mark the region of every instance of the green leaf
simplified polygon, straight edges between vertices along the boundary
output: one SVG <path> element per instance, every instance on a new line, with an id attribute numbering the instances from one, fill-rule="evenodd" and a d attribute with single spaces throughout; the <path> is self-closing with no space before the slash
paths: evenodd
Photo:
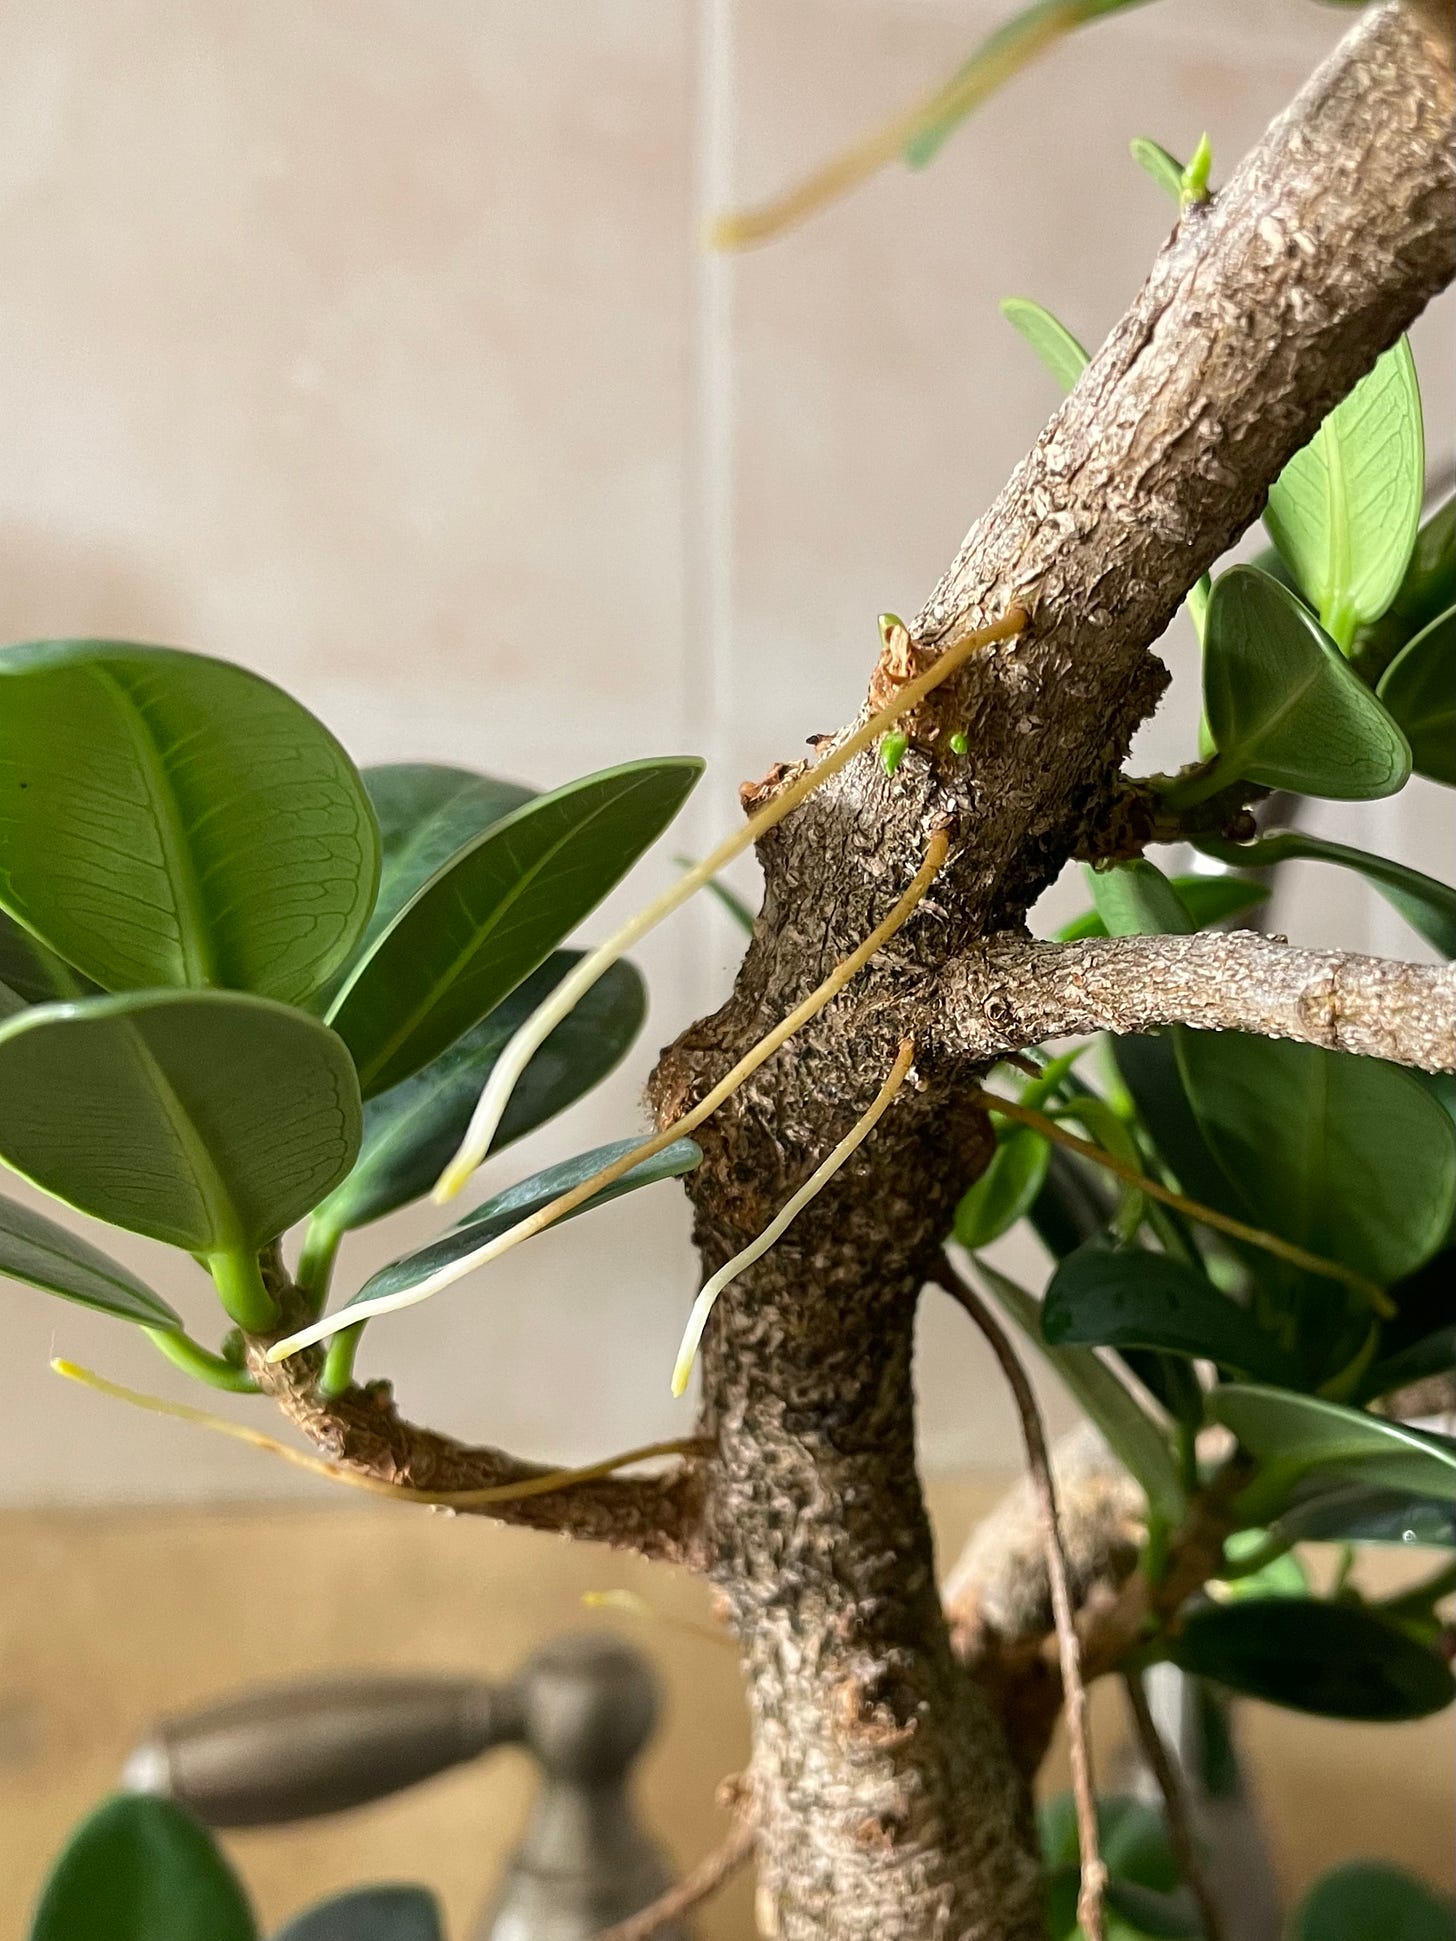
<path id="1" fill-rule="evenodd" d="M 1141 858 L 1103 871 L 1083 869 L 1095 906 L 1110 937 L 1153 934 L 1188 934 L 1194 927 L 1191 913 L 1172 884 L 1155 866 Z"/>
<path id="2" fill-rule="evenodd" d="M 487 1076 L 515 1031 L 580 959 L 580 952 L 557 952 L 473 1029 L 421 1071 L 366 1103 L 360 1154 L 352 1172 L 315 1211 L 314 1227 L 334 1237 L 377 1219 L 428 1192 L 462 1139 Z M 627 1051 L 646 1015 L 646 993 L 639 974 L 624 961 L 610 968 L 543 1043 L 518 1082 L 490 1150 L 495 1153 L 559 1113 L 601 1081 Z"/>
<path id="3" fill-rule="evenodd" d="M 255 1941 L 257 1931 L 242 1888 L 211 1835 L 176 1804 L 156 1796 L 132 1795 L 111 1798 L 82 1823 L 59 1858 L 44 1889 L 30 1931 L 30 1941 Z"/>
<path id="4" fill-rule="evenodd" d="M 1448 498 L 1423 522 L 1397 596 L 1379 621 L 1359 632 L 1351 658 L 1368 684 L 1374 686 L 1397 653 L 1414 636 L 1456 602 L 1456 498 Z"/>
<path id="5" fill-rule="evenodd" d="M 1071 391 L 1089 360 L 1088 353 L 1068 329 L 1044 307 L 1028 298 L 1012 296 L 1002 299 L 999 307 L 1003 315 L 1031 347 L 1051 375 L 1065 391 Z"/>
<path id="6" fill-rule="evenodd" d="M 353 1052 L 365 1097 L 387 1090 L 429 1063 L 505 998 L 603 898 L 671 821 L 702 771 L 700 760 L 675 758 L 637 762 L 601 772 L 534 800 L 493 825 L 432 877 L 391 923 L 351 975 L 329 1010 L 329 1019 Z"/>
<path id="7" fill-rule="evenodd" d="M 1269 1597 L 1307 1597 L 1310 1593 L 1308 1576 L 1298 1557 L 1287 1550 L 1247 1574 L 1218 1579 L 1219 1601 L 1236 1601 Z M 1230 1565 L 1242 1562 L 1264 1548 L 1269 1541 L 1269 1532 L 1255 1528 L 1235 1530 L 1225 1542 L 1225 1554 Z"/>
<path id="8" fill-rule="evenodd" d="M 298 1916 L 279 1931 L 274 1941 L 445 1941 L 439 1908 L 434 1896 L 422 1887 L 384 1885 L 362 1888 L 328 1900 Z"/>
<path id="9" fill-rule="evenodd" d="M 1449 785 L 1456 785 L 1456 607 L 1449 608 L 1410 641 L 1383 674 L 1376 692 L 1402 730 L 1411 746 L 1415 772 Z"/>
<path id="10" fill-rule="evenodd" d="M 1235 875 L 1215 874 L 1187 874 L 1163 879 L 1176 896 L 1193 928 L 1201 929 L 1226 921 L 1268 899 L 1269 891 L 1265 886 Z M 1112 935 L 1098 909 L 1094 907 L 1056 932 L 1058 941 L 1075 941 Z"/>
<path id="11" fill-rule="evenodd" d="M 1128 1794 L 1099 1795 L 1095 1803 L 1100 1849 L 1105 1864 L 1121 1878 L 1155 1891 L 1170 1891 L 1178 1884 L 1179 1872 L 1162 1811 Z M 1075 1805 L 1071 1793 L 1062 1793 L 1043 1803 L 1037 1815 L 1043 1857 L 1048 1867 L 1078 1864 L 1079 1850 Z"/>
<path id="12" fill-rule="evenodd" d="M 1203 1136 L 1244 1210 L 1260 1226 L 1382 1284 L 1400 1280 L 1443 1244 L 1456 1202 L 1456 1153 L 1450 1121 L 1430 1092 L 1407 1072 L 1372 1059 L 1240 1034 L 1181 1031 L 1175 1049 L 1190 1104 Z"/>
<path id="13" fill-rule="evenodd" d="M 204 1255 L 260 1247 L 306 1213 L 347 1173 L 359 1145 L 360 1111 L 357 1084 L 345 1047 L 333 1033 L 300 1011 L 243 994 L 150 992 L 37 1007 L 0 1025 L 0 1158 L 54 1196 L 111 1223 Z"/>
<path id="14" fill-rule="evenodd" d="M 1304 860 L 1329 863 L 1359 872 L 1426 941 L 1448 958 L 1456 958 L 1456 890 L 1416 870 L 1372 854 L 1299 831 L 1275 831 L 1244 844 L 1203 836 L 1193 837 L 1194 845 L 1208 855 L 1239 867 L 1263 868 L 1287 861 Z"/>
<path id="15" fill-rule="evenodd" d="M 1210 1394 L 1205 1404 L 1208 1420 L 1224 1424 L 1285 1489 L 1308 1471 L 1331 1471 L 1348 1480 L 1446 1501 L 1456 1494 L 1456 1447 L 1444 1438 L 1319 1397 L 1254 1384 L 1225 1384 Z M 1262 1492 L 1263 1478 L 1253 1486 Z"/>
<path id="16" fill-rule="evenodd" d="M 1412 757 L 1403 733 L 1300 601 L 1271 577 L 1249 566 L 1234 566 L 1215 582 L 1208 609 L 1204 663 L 1204 706 L 1218 756 L 1194 783 L 1174 784 L 1168 801 L 1188 804 L 1239 778 L 1264 786 L 1345 800 L 1375 799 L 1397 792 L 1409 777 Z"/>
<path id="17" fill-rule="evenodd" d="M 1392 1354 L 1383 1356 L 1375 1361 L 1360 1380 L 1354 1400 L 1363 1401 L 1379 1397 L 1435 1375 L 1448 1373 L 1456 1364 L 1456 1323 L 1449 1323 Z"/>
<path id="18" fill-rule="evenodd" d="M 0 903 L 63 958 L 107 989 L 223 986 L 296 1003 L 324 984 L 353 948 L 369 914 L 378 876 L 378 834 L 360 779 L 340 744 L 307 711 L 271 683 L 228 663 L 174 650 L 99 641 L 60 641 L 10 649 L 0 656 Z"/>
<path id="19" fill-rule="evenodd" d="M 1088 1349 L 1048 1347 L 1041 1332 L 1041 1305 L 1021 1287 L 977 1255 L 975 1263 L 979 1275 L 1000 1306 L 1046 1356 L 1076 1400 L 1101 1431 L 1110 1448 L 1146 1492 L 1153 1513 L 1169 1524 L 1176 1524 L 1187 1505 L 1166 1438 L 1115 1373 Z"/>
<path id="20" fill-rule="evenodd" d="M 1027 1214 L 1042 1190 L 1048 1172 L 1050 1149 L 1047 1141 L 1028 1127 L 1012 1126 L 1001 1131 L 994 1154 L 982 1175 L 973 1183 L 956 1208 L 954 1232 L 961 1245 L 973 1252 L 993 1241 Z"/>
<path id="21" fill-rule="evenodd" d="M 1393 1865 L 1376 1861 L 1354 1861 L 1329 1872 L 1310 1889 L 1291 1917 L 1287 1941 L 1377 1941 L 1450 1941 L 1456 1924 L 1456 1903 Z"/>
<path id="22" fill-rule="evenodd" d="M 1312 1541 L 1456 1548 L 1456 1515 L 1450 1502 L 1440 1503 L 1395 1489 L 1346 1481 L 1338 1476 L 1311 1472 L 1279 1515 L 1278 1532 L 1289 1543 Z"/>
<path id="23" fill-rule="evenodd" d="M 1297 1378 L 1297 1371 L 1272 1336 L 1197 1270 L 1163 1255 L 1140 1249 L 1113 1251 L 1094 1243 L 1077 1250 L 1060 1264 L 1050 1283 L 1042 1307 L 1042 1332 L 1050 1347 L 1068 1346 L 1160 1349 L 1183 1356 L 1211 1360 L 1221 1367 L 1276 1383 Z"/>
<path id="24" fill-rule="evenodd" d="M 1269 493 L 1264 523 L 1328 633 L 1347 651 L 1357 627 L 1377 620 L 1395 598 L 1416 541 L 1424 492 L 1425 458 L 1420 395 L 1409 341 L 1402 337 L 1322 423 L 1313 440 L 1291 459 Z"/>
<path id="25" fill-rule="evenodd" d="M 127 1269 L 55 1222 L 6 1196 L 0 1196 L 0 1272 L 26 1284 L 150 1328 L 181 1331 L 183 1323 L 173 1309 Z"/>
<path id="26" fill-rule="evenodd" d="M 589 1151 L 536 1173 L 484 1201 L 439 1240 L 380 1269 L 345 1305 L 350 1306 L 413 1287 L 432 1273 L 481 1248 L 519 1222 L 630 1152 L 639 1141 L 625 1140 Z M 563 1217 L 563 1223 L 625 1194 L 692 1171 L 701 1160 L 701 1149 L 690 1139 L 679 1139 L 650 1160 L 644 1161 Z"/>
<path id="27" fill-rule="evenodd" d="M 379 891 L 359 953 L 367 949 L 435 872 L 489 828 L 536 797 L 537 792 L 522 785 L 481 776 L 457 767 L 435 764 L 404 763 L 370 766 L 361 776 L 379 823 L 382 849 Z"/>
<path id="28" fill-rule="evenodd" d="M 1161 145 L 1147 137 L 1135 137 L 1130 144 L 1130 151 L 1133 161 L 1178 204 L 1181 200 L 1183 173 L 1183 166 Z"/>
<path id="29" fill-rule="evenodd" d="M 1350 1720 L 1402 1720 L 1427 1716 L 1449 1705 L 1456 1689 L 1448 1666 L 1398 1626 L 1357 1605 L 1280 1598 L 1197 1607 L 1185 1616 L 1167 1654 L 1183 1671 L 1215 1680 L 1236 1692 L 1294 1710 Z"/>
<path id="30" fill-rule="evenodd" d="M 6 913 L 0 909 L 0 981 L 21 1001 L 28 1004 L 97 994 L 99 987 L 76 971 Z"/>
<path id="31" fill-rule="evenodd" d="M 1226 1208 L 1232 1192 L 1227 1179 L 1214 1157 L 1189 1104 L 1178 1063 L 1176 1046 L 1178 1031 L 1114 1037 L 1111 1047 L 1114 1063 L 1134 1101 L 1140 1121 L 1158 1153 L 1162 1165 L 1187 1195 L 1203 1203 Z"/>

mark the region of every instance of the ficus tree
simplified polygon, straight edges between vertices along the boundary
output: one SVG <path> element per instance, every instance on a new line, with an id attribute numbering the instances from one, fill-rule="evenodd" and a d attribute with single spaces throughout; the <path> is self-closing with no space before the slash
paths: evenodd
<path id="1" fill-rule="evenodd" d="M 764 1931 L 792 1941 L 1040 1941 L 1043 1936 L 1213 1934 L 1239 1883 L 1204 1879 L 1170 1772 L 1167 1816 L 1092 1795 L 1081 1722 L 1087 1681 L 1140 1675 L 1163 1660 L 1220 1690 L 1339 1718 L 1411 1719 L 1449 1704 L 1455 1444 L 1410 1422 L 1410 1397 L 1452 1368 L 1454 972 L 1456 892 L 1409 867 L 1303 830 L 1299 800 L 1388 798 L 1414 774 L 1456 785 L 1456 517 L 1426 502 L 1421 406 L 1404 330 L 1456 269 L 1451 19 L 1441 5 L 1392 0 L 1366 13 L 1221 189 L 1205 143 L 1186 167 L 1146 140 L 1133 146 L 1179 207 L 1144 287 L 1094 356 L 1030 301 L 1006 310 L 1070 393 L 910 625 L 886 616 L 859 721 L 744 791 L 745 827 L 607 945 L 582 956 L 572 933 L 674 819 L 701 768 L 689 758 L 642 758 L 547 793 L 432 764 L 358 771 L 326 727 L 264 679 L 198 654 L 98 640 L 33 643 L 0 655 L 0 1158 L 70 1208 L 193 1255 L 214 1281 L 228 1333 L 206 1346 L 143 1280 L 26 1201 L 0 1207 L 0 1269 L 131 1322 L 198 1381 L 274 1400 L 332 1471 L 371 1489 L 629 1548 L 702 1571 L 742 1652 L 754 1747 L 739 1793 Z M 704 1276 L 678 1365 L 702 1364 L 699 1422 L 684 1442 L 565 1472 L 417 1427 L 353 1367 L 364 1322 L 458 1283 L 554 1220 L 675 1177 L 691 1195 Z M 644 1015 L 630 944 L 752 840 L 765 889 L 731 998 L 662 1053 L 647 1089 L 657 1131 L 562 1161 L 488 1198 L 358 1289 L 331 1285 L 341 1236 L 439 1190 L 594 1086 L 629 1048 Z M 989 1335 L 1023 1412 L 1034 1485 L 986 1523 L 952 1572 L 938 1573 L 917 1472 L 911 1350 L 917 1301 L 940 1289 Z M 36 1919 L 36 1941 L 147 1933 L 159 1941 L 254 1932 L 216 1853 L 162 1802 L 108 1805 L 61 1859 Z M 1319 951 L 1238 923 L 1287 870 L 1354 871 L 1408 921 L 1419 962 Z M 1450 1932 L 1439 1902 L 1390 1870 L 1352 1867 L 1326 1881 L 1292 1920 L 1299 1941 Z M 1178 774 L 1126 774 L 1128 744 L 1168 680 L 1151 647 L 1186 600 L 1203 653 L 1203 739 Z M 992 79 L 1099 6 L 1034 8 L 891 145 L 922 159 Z M 1098 1434 L 1065 1464 L 1048 1460 L 1021 1354 L 1048 1356 Z M 1365 1547 L 1396 1541 L 1436 1551 L 1424 1582 L 1393 1599 L 1361 1590 Z M 1053 939 L 1029 934 L 1027 911 L 1067 864 L 1088 867 L 1089 914 Z M 1078 1792 L 1035 1825 L 1030 1790 L 1065 1706 Z M 1010 1282 L 983 1250 L 1026 1221 L 1048 1261 L 1040 1290 Z M 1352 1565 L 1322 1590 L 1299 1560 L 1311 1540 L 1346 1544 Z M 1249 564 L 1219 563 L 1261 513 L 1270 546 Z M 152 1903 L 141 1856 L 199 1887 Z"/>

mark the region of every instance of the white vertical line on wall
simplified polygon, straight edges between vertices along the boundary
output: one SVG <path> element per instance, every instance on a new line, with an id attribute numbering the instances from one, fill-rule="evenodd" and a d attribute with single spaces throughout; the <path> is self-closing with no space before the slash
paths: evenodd
<path id="1" fill-rule="evenodd" d="M 727 770 L 734 699 L 732 668 L 733 458 L 732 264 L 724 253 L 705 249 L 700 241 L 708 216 L 727 205 L 731 184 L 734 115 L 731 0 L 695 0 L 696 69 L 693 114 L 694 160 L 692 254 L 693 313 L 691 366 L 692 391 L 684 515 L 686 598 L 684 729 L 690 748 L 705 755 L 709 765 L 692 826 L 700 845 L 736 813 L 735 790 Z M 723 996 L 713 976 L 713 926 L 705 915 L 684 923 L 685 976 L 699 1008 Z"/>

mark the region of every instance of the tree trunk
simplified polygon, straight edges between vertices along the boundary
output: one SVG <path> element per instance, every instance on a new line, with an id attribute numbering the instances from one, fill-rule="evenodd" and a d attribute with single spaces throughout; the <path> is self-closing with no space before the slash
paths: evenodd
<path id="1" fill-rule="evenodd" d="M 961 1097 L 975 1063 L 934 1029 L 948 966 L 979 966 L 979 1005 L 997 1017 L 995 935 L 1018 934 L 1029 903 L 1077 849 L 1113 849 L 1124 836 L 1117 776 L 1131 737 L 1167 678 L 1148 649 L 1189 587 L 1260 510 L 1268 480 L 1452 272 L 1449 31 L 1437 10 L 1390 4 L 1363 19 L 1216 201 L 1185 216 L 1139 298 L 967 544 L 916 627 L 916 652 L 1021 600 L 1034 618 L 1021 640 L 978 655 L 920 711 L 910 752 L 892 779 L 866 754 L 795 812 L 762 846 L 767 900 L 732 1000 L 666 1052 L 652 1083 L 662 1120 L 693 1102 L 882 918 L 922 860 L 931 828 L 950 823 L 957 843 L 933 898 L 840 1000 L 758 1072 L 703 1129 L 704 1162 L 690 1182 L 705 1272 L 752 1240 L 874 1097 L 907 1030 L 917 1037 L 917 1076 L 849 1166 L 720 1302 L 703 1347 L 704 1430 L 713 1440 L 701 1550 L 742 1646 L 755 1728 L 751 1780 L 760 1827 L 761 1925 L 792 1941 L 1032 1941 L 1045 1931 L 1027 1798 L 988 1703 L 951 1654 L 915 1462 L 911 1361 L 915 1304 L 960 1193 L 985 1160 L 987 1129 Z M 878 700 L 912 669 L 884 663 L 871 693 Z M 950 728 L 969 733 L 969 758 L 946 753 Z"/>

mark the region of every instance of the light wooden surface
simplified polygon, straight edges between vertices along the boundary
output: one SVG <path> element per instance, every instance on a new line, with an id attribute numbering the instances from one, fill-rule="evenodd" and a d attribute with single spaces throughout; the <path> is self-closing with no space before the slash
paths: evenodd
<path id="1" fill-rule="evenodd" d="M 633 1588 L 653 1603 L 657 1621 L 611 1618 L 653 1656 L 667 1689 L 664 1724 L 642 1772 L 641 1801 L 647 1820 L 683 1868 L 707 1851 L 725 1830 L 712 1798 L 718 1780 L 742 1767 L 747 1742 L 733 1652 L 689 1625 L 711 1624 L 705 1588 L 684 1576 L 553 1539 L 405 1509 L 322 1501 L 312 1505 L 4 1513 L 0 1528 L 0 1936 L 20 1936 L 48 1859 L 79 1814 L 112 1784 L 127 1749 L 152 1718 L 250 1685 L 344 1668 L 454 1669 L 503 1676 L 549 1635 L 606 1620 L 582 1609 L 586 1590 Z M 1357 1728 L 1246 1707 L 1243 1735 L 1265 1802 L 1280 1871 L 1291 1891 L 1337 1860 L 1359 1854 L 1389 1856 L 1449 1886 L 1453 1808 L 1450 1717 L 1410 1726 Z M 443 1897 L 454 1941 L 462 1941 L 519 1830 L 531 1783 L 524 1759 L 507 1752 L 378 1807 L 294 1830 L 233 1836 L 228 1845 L 269 1924 L 326 1893 L 366 1879 L 425 1878 Z M 997 1491 L 988 1482 L 941 1486 L 934 1499 L 947 1553 Z M 700 1920 L 701 1941 L 748 1941 L 751 1896 L 741 1879 Z M 1099 1687 L 1093 1723 L 1104 1773 L 1113 1762 L 1122 1724 L 1115 1690 Z M 1046 1783 L 1065 1784 L 1056 1759 Z"/>

